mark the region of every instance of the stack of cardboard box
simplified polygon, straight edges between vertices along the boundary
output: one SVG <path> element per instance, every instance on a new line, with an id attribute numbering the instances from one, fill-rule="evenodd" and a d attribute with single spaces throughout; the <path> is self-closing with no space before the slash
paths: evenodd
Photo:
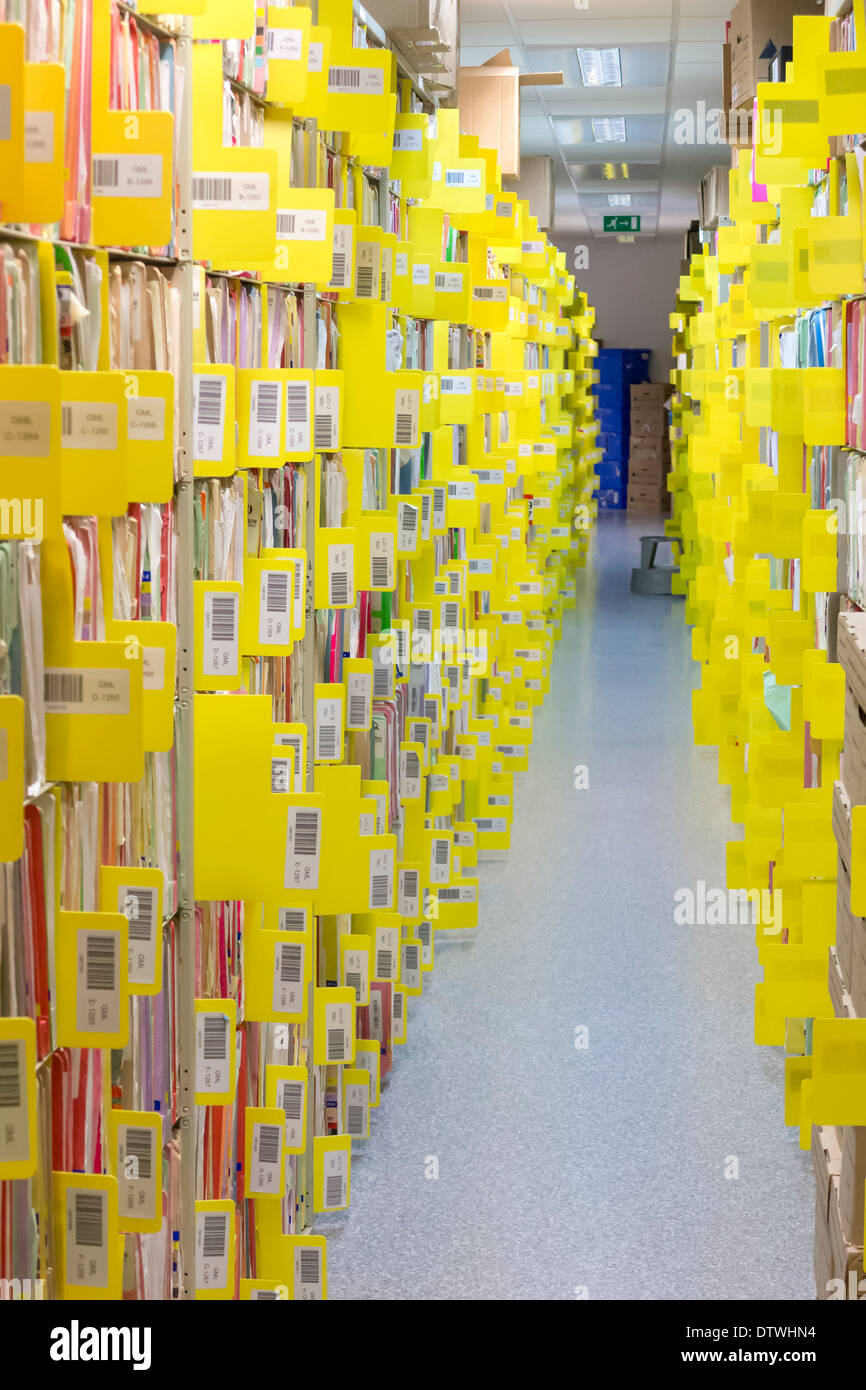
<path id="1" fill-rule="evenodd" d="M 836 1017 L 866 1018 L 866 919 L 854 912 L 851 897 L 852 842 L 851 807 L 866 805 L 866 613 L 848 612 L 839 615 L 837 633 L 837 658 L 845 673 L 846 691 L 842 779 L 834 784 L 833 827 L 838 850 L 836 946 L 829 953 L 829 990 Z M 847 1283 L 856 1270 L 855 1289 L 862 1272 L 864 1236 L 864 1186 L 866 1182 L 866 1127 L 846 1125 L 814 1129 L 813 1140 L 817 1198 L 815 1252 L 816 1293 L 819 1299 L 852 1297 Z M 844 1281 L 845 1292 L 833 1281 Z"/>
<path id="2" fill-rule="evenodd" d="M 668 384 L 647 382 L 630 387 L 630 437 L 627 506 L 629 510 L 658 512 L 666 509 L 669 501 L 666 479 L 670 466 L 669 421 L 666 403 L 672 389 Z"/>

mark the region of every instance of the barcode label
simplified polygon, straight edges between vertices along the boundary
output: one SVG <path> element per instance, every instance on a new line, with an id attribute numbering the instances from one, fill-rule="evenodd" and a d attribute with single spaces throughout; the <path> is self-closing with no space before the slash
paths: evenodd
<path id="1" fill-rule="evenodd" d="M 158 1195 L 161 1189 L 161 1172 L 156 1161 L 158 1136 L 156 1127 L 141 1125 L 120 1125 L 118 1131 L 118 1177 L 120 1214 L 132 1217 L 152 1219 L 157 1215 Z"/>
<path id="2" fill-rule="evenodd" d="M 252 1171 L 248 1176 L 248 1192 L 252 1195 L 282 1194 L 282 1144 L 283 1132 L 281 1126 L 263 1122 L 256 1122 L 253 1127 L 252 1150 Z"/>
<path id="3" fill-rule="evenodd" d="M 442 375 L 440 385 L 442 394 L 468 396 L 472 394 L 472 378 L 465 375 Z"/>
<path id="4" fill-rule="evenodd" d="M 288 811 L 285 884 L 286 888 L 303 890 L 318 888 L 321 827 L 321 813 L 318 808 L 290 807 Z"/>
<path id="5" fill-rule="evenodd" d="M 348 1169 L 349 1155 L 345 1149 L 326 1151 L 323 1157 L 324 1210 L 332 1210 L 344 1208 L 348 1205 Z"/>
<path id="6" fill-rule="evenodd" d="M 311 434 L 310 385 L 308 381 L 291 380 L 286 383 L 285 446 L 286 453 L 301 453 L 306 454 L 312 452 Z"/>
<path id="7" fill-rule="evenodd" d="M 430 882 L 436 884 L 447 883 L 450 877 L 450 855 L 451 845 L 450 840 L 443 838 L 434 838 L 431 843 L 430 868 Z"/>
<path id="8" fill-rule="evenodd" d="M 415 448 L 417 444 L 418 423 L 420 410 L 420 391 L 398 391 L 395 398 L 394 443 L 395 447 Z"/>
<path id="9" fill-rule="evenodd" d="M 394 852 L 392 849 L 370 851 L 369 864 L 369 911 L 393 910 Z"/>
<path id="10" fill-rule="evenodd" d="M 458 887 L 438 888 L 437 897 L 439 902 L 470 903 L 476 901 L 477 891 L 475 885 L 465 885 Z"/>
<path id="11" fill-rule="evenodd" d="M 398 911 L 402 917 L 414 917 L 418 915 L 420 902 L 419 895 L 420 887 L 418 870 L 403 869 L 398 872 Z"/>
<path id="12" fill-rule="evenodd" d="M 356 265 L 356 276 L 355 293 L 357 298 L 374 298 L 374 267 L 361 264 L 359 259 Z"/>
<path id="13" fill-rule="evenodd" d="M 353 1083 L 345 1086 L 344 1100 L 346 1119 L 346 1133 L 355 1138 L 367 1137 L 368 1129 L 369 1086 L 362 1083 Z"/>
<path id="14" fill-rule="evenodd" d="M 423 130 L 399 130 L 394 133 L 393 144 L 393 150 L 399 152 L 419 152 L 423 150 L 424 138 Z"/>
<path id="15" fill-rule="evenodd" d="M 44 700 L 46 713 L 117 715 L 127 715 L 129 711 L 129 672 L 124 670 L 88 668 L 78 670 L 51 668 L 44 671 Z"/>
<path id="16" fill-rule="evenodd" d="M 354 547 L 350 544 L 328 545 L 329 607 L 339 607 L 352 606 L 355 600 L 354 579 Z"/>
<path id="17" fill-rule="evenodd" d="M 236 591 L 226 592 L 207 590 L 204 596 L 204 637 L 203 668 L 204 674 L 219 677 L 232 677 L 238 674 L 239 664 L 238 637 L 239 595 Z"/>
<path id="18" fill-rule="evenodd" d="M 284 1080 L 278 1081 L 277 1096 L 277 1105 L 285 1112 L 284 1141 L 286 1148 L 298 1148 L 304 1143 L 304 1121 L 305 1084 L 304 1080 Z"/>
<path id="19" fill-rule="evenodd" d="M 91 1188 L 69 1187 L 66 1194 L 66 1285 L 93 1288 L 106 1288 L 108 1283 L 107 1218 L 108 1192 Z"/>
<path id="20" fill-rule="evenodd" d="M 343 94 L 381 95 L 384 93 L 384 70 L 377 67 L 344 67 L 328 66 L 328 92 Z"/>
<path id="21" fill-rule="evenodd" d="M 278 923 L 280 931 L 288 931 L 305 932 L 308 924 L 308 910 L 304 908 L 289 908 L 281 907 L 278 911 Z"/>
<path id="22" fill-rule="evenodd" d="M 371 648 L 371 656 L 373 663 L 373 700 L 385 700 L 393 698 L 394 693 L 395 675 L 390 646 L 386 644 L 376 645 Z"/>
<path id="23" fill-rule="evenodd" d="M 418 508 L 413 504 L 401 501 L 398 505 L 398 549 L 402 552 L 409 552 L 414 553 L 417 547 L 418 531 Z"/>
<path id="24" fill-rule="evenodd" d="M 413 750 L 407 749 L 400 752 L 400 779 L 401 799 L 406 800 L 419 800 L 421 795 L 421 766 L 418 754 Z"/>
<path id="25" fill-rule="evenodd" d="M 259 618 L 259 643 L 287 647 L 291 645 L 291 619 L 293 599 L 292 577 L 293 570 L 261 570 L 260 575 Z"/>
<path id="26" fill-rule="evenodd" d="M 354 237 L 354 230 L 351 224 L 345 224 L 335 223 L 333 235 L 333 263 L 332 276 L 329 286 L 331 290 L 349 289 L 351 285 L 352 257 Z"/>
<path id="27" fill-rule="evenodd" d="M 118 889 L 118 910 L 126 916 L 129 922 L 128 935 L 128 981 L 130 985 L 153 985 L 156 978 L 156 947 L 159 925 L 157 921 L 158 895 L 155 888 L 136 885 L 120 885 Z"/>
<path id="28" fill-rule="evenodd" d="M 460 608 L 458 604 L 451 601 L 447 601 L 440 604 L 441 620 L 442 627 L 446 630 L 452 631 L 460 628 Z"/>
<path id="29" fill-rule="evenodd" d="M 303 1012 L 304 972 L 304 954 L 305 948 L 303 942 L 288 942 L 278 941 L 275 945 L 274 963 L 273 1006 L 275 1012 L 295 1014 Z"/>
<path id="30" fill-rule="evenodd" d="M 206 1292 L 227 1289 L 228 1277 L 229 1212 L 196 1211 L 196 1288 Z"/>
<path id="31" fill-rule="evenodd" d="M 317 761 L 341 761 L 343 752 L 343 710 L 342 701 L 338 699 L 325 698 L 316 700 L 315 749 L 315 757 Z"/>
<path id="32" fill-rule="evenodd" d="M 332 1003 L 325 1006 L 326 1052 L 328 1063 L 348 1061 L 350 1054 L 353 1007 L 348 1003 Z"/>
<path id="33" fill-rule="evenodd" d="M 463 274 L 459 272 L 436 272 L 434 279 L 434 288 L 437 293 L 463 293 Z"/>
<path id="34" fill-rule="evenodd" d="M 347 717 L 347 728 L 353 730 L 367 730 L 370 726 L 372 711 L 372 677 L 364 671 L 350 674 L 347 681 L 348 708 Z"/>
<path id="35" fill-rule="evenodd" d="M 339 387 L 315 387 L 314 438 L 315 451 L 332 452 L 338 448 L 339 426 Z"/>
<path id="36" fill-rule="evenodd" d="M 219 210 L 267 211 L 270 200 L 269 173 L 230 173 L 209 171 L 193 174 L 193 209 L 201 211 Z"/>
<path id="37" fill-rule="evenodd" d="M 401 980 L 407 988 L 416 989 L 420 987 L 421 979 L 420 944 L 416 942 L 403 942 L 402 950 Z"/>
<path id="38" fill-rule="evenodd" d="M 269 60 L 280 61 L 300 61 L 302 56 L 303 42 L 303 30 L 291 28 L 281 28 L 273 29 L 269 28 L 266 32 L 267 55 Z"/>
<path id="39" fill-rule="evenodd" d="M 477 300 L 488 302 L 507 302 L 508 294 L 508 286 L 504 284 L 503 285 L 487 286 L 473 286 L 473 298 Z"/>
<path id="40" fill-rule="evenodd" d="M 80 929 L 77 934 L 78 971 L 77 978 L 77 1028 L 84 1033 L 118 1033 L 120 1025 L 120 984 L 119 971 L 120 933 L 116 931 L 104 931 L 94 932 Z"/>
<path id="41" fill-rule="evenodd" d="M 318 1246 L 302 1246 L 296 1245 L 294 1255 L 294 1300 L 305 1301 L 321 1300 L 322 1296 L 323 1281 L 322 1276 L 322 1248 Z"/>
<path id="42" fill-rule="evenodd" d="M 477 170 L 458 170 L 445 168 L 444 179 L 446 187 L 481 188 L 481 172 Z"/>
<path id="43" fill-rule="evenodd" d="M 399 938 L 399 928 L 376 928 L 376 941 L 375 970 L 376 978 L 382 980 L 393 980 L 395 976 Z"/>
<path id="44" fill-rule="evenodd" d="M 195 460 L 215 463 L 222 462 L 224 445 L 224 427 L 226 400 L 226 379 L 224 375 L 193 373 L 194 400 L 193 405 L 194 434 L 193 443 L 193 456 Z"/>
<path id="45" fill-rule="evenodd" d="M 222 1094 L 230 1091 L 232 1078 L 230 1044 L 233 1033 L 229 1017 L 224 1013 L 215 1011 L 196 1013 L 196 1091 L 207 1094 Z"/>
<path id="46" fill-rule="evenodd" d="M 282 386 L 280 382 L 254 381 L 251 387 L 248 445 L 248 453 L 254 457 L 278 458 L 280 454 L 280 423 Z M 211 378 L 217 383 L 220 378 Z"/>
<path id="47" fill-rule="evenodd" d="M 394 588 L 394 538 L 390 532 L 381 533 L 370 532 L 370 555 L 371 585 L 374 590 L 389 591 Z"/>
<path id="48" fill-rule="evenodd" d="M 0 1042 L 0 1162 L 21 1162 L 30 1159 L 30 1140 L 25 1079 L 26 1047 L 23 1039 L 6 1039 Z"/>
<path id="49" fill-rule="evenodd" d="M 97 198 L 105 197 L 146 198 L 160 198 L 162 194 L 163 162 L 160 154 L 133 155 L 117 154 L 93 156 L 92 161 L 92 197 Z"/>
<path id="50" fill-rule="evenodd" d="M 65 449 L 112 451 L 117 450 L 118 438 L 118 416 L 117 405 L 113 403 L 87 402 L 75 402 L 61 404 L 61 447 Z"/>
<path id="51" fill-rule="evenodd" d="M 343 954 L 342 960 L 343 974 L 342 982 L 344 987 L 355 990 L 356 1001 L 357 1005 L 364 1005 L 368 1002 L 369 994 L 369 959 L 366 951 L 353 949 L 347 949 Z"/>
<path id="52" fill-rule="evenodd" d="M 522 243 L 522 254 L 543 254 L 545 243 L 541 240 L 524 240 Z"/>

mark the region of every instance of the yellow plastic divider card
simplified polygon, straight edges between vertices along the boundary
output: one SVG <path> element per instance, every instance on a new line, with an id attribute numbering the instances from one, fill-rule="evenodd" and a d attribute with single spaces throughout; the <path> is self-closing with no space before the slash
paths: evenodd
<path id="1" fill-rule="evenodd" d="M 235 1287 L 235 1203 L 229 1199 L 200 1200 L 195 1202 L 195 1299 L 200 1300 L 233 1300 Z"/>
<path id="2" fill-rule="evenodd" d="M 313 1141 L 314 1185 L 313 1208 L 316 1213 L 346 1209 L 350 1203 L 351 1137 L 347 1134 L 322 1137 L 316 1136 Z"/>
<path id="3" fill-rule="evenodd" d="M 356 1069 L 367 1072 L 369 1091 L 369 1103 L 372 1108 L 378 1107 L 380 1100 L 380 1083 L 381 1043 L 376 1039 L 359 1040 L 356 1044 Z"/>
<path id="4" fill-rule="evenodd" d="M 57 1045 L 68 1046 L 121 1048 L 126 1045 L 129 1031 L 128 985 L 127 981 L 128 919 L 119 912 L 79 912 L 59 911 L 57 919 L 56 946 L 57 999 L 56 1010 Z"/>
<path id="5" fill-rule="evenodd" d="M 141 110 L 129 111 L 111 109 L 110 96 L 111 47 L 113 30 L 110 0 L 93 0 L 91 105 L 92 123 L 91 179 L 92 235 L 95 244 L 114 246 L 146 245 L 157 248 L 167 245 L 171 238 L 175 180 L 173 165 L 174 117 L 170 112 Z M 217 65 L 221 69 L 221 53 L 217 51 Z M 221 103 L 221 87 L 216 99 Z"/>
<path id="6" fill-rule="evenodd" d="M 370 1075 L 367 1069 L 344 1068 L 342 1074 L 342 1099 L 345 1133 L 352 1138 L 369 1138 L 370 1086 Z"/>
<path id="7" fill-rule="evenodd" d="M 0 509 L 0 539 L 41 540 L 43 535 L 60 533 L 61 453 L 61 419 L 60 404 L 61 374 L 55 366 L 27 366 L 9 365 L 0 374 L 0 489 L 7 505 Z"/>
<path id="8" fill-rule="evenodd" d="M 303 639 L 305 626 L 306 553 L 301 551 L 273 551 L 258 559 L 249 557 L 245 560 L 243 592 L 247 598 L 241 609 L 240 651 L 244 655 L 288 656 L 294 641 Z"/>
<path id="9" fill-rule="evenodd" d="M 130 500 L 136 502 L 168 502 L 172 496 L 174 446 L 174 379 L 169 371 L 125 371 L 123 375 L 126 406 L 127 489 Z"/>
<path id="10" fill-rule="evenodd" d="M 276 195 L 278 158 L 272 149 L 222 145 L 222 117 L 223 85 L 221 44 L 194 44 L 193 49 L 193 81 L 196 97 L 193 148 L 194 172 L 192 182 L 194 255 L 198 258 L 225 263 L 241 258 L 243 264 L 272 260 L 276 243 Z"/>
<path id="11" fill-rule="evenodd" d="M 292 1288 L 291 1296 L 294 1301 L 320 1301 L 327 1299 L 327 1254 L 326 1237 L 305 1234 L 284 1237 L 291 1254 Z"/>
<path id="12" fill-rule="evenodd" d="M 194 588 L 195 649 L 194 674 L 195 688 L 200 691 L 226 690 L 231 691 L 240 689 L 242 683 L 239 642 L 243 586 L 237 582 L 195 581 Z"/>
<path id="13" fill-rule="evenodd" d="M 244 940 L 246 976 L 245 1001 L 245 1017 L 256 1022 L 302 1023 L 307 1017 L 307 991 L 312 971 L 312 942 L 306 931 L 244 929 Z"/>
<path id="14" fill-rule="evenodd" d="M 268 1065 L 266 1069 L 266 1102 L 269 1107 L 275 1107 L 282 1111 L 284 1116 L 284 1149 L 287 1154 L 302 1154 L 306 1147 L 306 1119 L 308 1072 L 304 1066 Z"/>
<path id="15" fill-rule="evenodd" d="M 314 988 L 314 1065 L 353 1064 L 355 1055 L 355 988 L 337 987 Z"/>
<path id="16" fill-rule="evenodd" d="M 26 1179 L 35 1175 L 37 1162 L 36 1073 L 36 1025 L 32 1019 L 25 1017 L 0 1018 L 0 1070 L 4 1083 L 3 1125 L 0 1129 L 0 1180 Z"/>
<path id="17" fill-rule="evenodd" d="M 127 980 L 130 994 L 155 995 L 161 991 L 163 972 L 162 928 L 163 922 L 164 878 L 162 870 L 154 868 L 104 866 L 100 868 L 100 904 L 102 912 L 123 914 L 128 922 Z"/>
<path id="18" fill-rule="evenodd" d="M 429 185 L 432 174 L 432 146 L 428 137 L 429 121 L 427 115 L 411 113 L 396 114 L 390 167 L 392 179 L 421 186 L 425 191 L 414 190 L 411 196 L 424 198 L 429 192 Z"/>
<path id="19" fill-rule="evenodd" d="M 14 862 L 20 857 L 23 847 L 23 818 L 22 811 L 25 787 L 24 776 L 24 700 L 17 695 L 0 696 L 0 862 Z"/>
<path id="20" fill-rule="evenodd" d="M 227 1105 L 233 1103 L 236 1089 L 235 1060 L 235 1043 L 237 1020 L 237 1006 L 234 1000 L 222 998 L 209 999 L 196 999 L 195 1004 L 196 1057 L 195 1092 L 195 1103 L 199 1105 Z"/>
<path id="21" fill-rule="evenodd" d="M 193 455 L 195 476 L 229 477 L 235 472 L 236 462 L 235 423 L 235 372 L 232 366 L 220 364 L 196 364 L 193 369 Z"/>
<path id="22" fill-rule="evenodd" d="M 119 515 L 125 512 L 128 502 L 127 457 L 127 404 L 123 374 L 118 372 L 82 372 L 62 372 L 61 379 L 61 506 L 64 514 Z"/>
<path id="23" fill-rule="evenodd" d="M 123 1237 L 120 1233 L 118 1219 L 118 1181 L 113 1175 L 55 1172 L 51 1179 L 56 1260 L 54 1269 L 57 1295 L 62 1300 L 120 1300 L 122 1296 Z M 91 1335 L 98 1340 L 98 1331 L 93 1330 Z"/>
<path id="24" fill-rule="evenodd" d="M 291 106 L 303 100 L 307 94 L 310 35 L 313 12 L 308 8 L 294 5 L 285 9 L 270 6 L 267 13 L 267 26 L 265 38 L 267 59 L 268 100 Z M 313 277 L 300 276 L 292 277 L 301 280 Z"/>
<path id="25" fill-rule="evenodd" d="M 164 1118 L 160 1113 L 113 1108 L 109 1112 L 109 1163 L 118 1185 L 118 1218 L 120 1231 L 130 1233 L 153 1233 L 160 1230 L 162 1223 L 162 1133 Z"/>
<path id="26" fill-rule="evenodd" d="M 281 1107 L 246 1107 L 244 1114 L 244 1196 L 248 1198 L 266 1198 L 281 1201 L 284 1194 L 284 1113 Z"/>
<path id="27" fill-rule="evenodd" d="M 335 190 L 324 188 L 295 188 L 291 182 L 293 127 L 290 111 L 278 111 L 268 108 L 265 113 L 264 146 L 277 155 L 276 210 L 276 241 L 269 260 L 257 267 L 264 278 L 296 282 L 313 282 L 324 288 L 329 284 L 333 271 Z M 284 15 L 289 23 L 299 11 L 297 6 L 282 12 L 272 8 L 271 15 Z"/>
<path id="28" fill-rule="evenodd" d="M 6 190 L 22 187 L 24 172 L 25 146 L 25 95 L 24 91 L 25 71 L 25 35 L 23 26 L 9 23 L 0 25 L 0 89 L 4 96 L 4 120 L 0 132 L 0 185 L 3 189 L 0 204 L 4 220 L 7 220 Z"/>
<path id="29" fill-rule="evenodd" d="M 24 144 L 22 176 L 15 182 L 7 182 L 7 174 L 3 172 L 3 190 L 0 208 L 6 223 L 56 223 L 63 216 L 65 175 L 64 162 L 65 76 L 63 64 L 28 62 L 23 64 Z M 18 119 L 13 91 L 10 101 L 10 142 L 16 138 L 13 134 Z M 14 38 L 10 41 L 10 58 L 15 65 L 17 44 Z M 13 26 L 1 26 L 0 45 L 7 41 L 4 37 Z M 2 147 L 7 142 L 0 137 L 0 170 L 3 165 Z M 5 80 L 0 70 L 0 84 Z"/>

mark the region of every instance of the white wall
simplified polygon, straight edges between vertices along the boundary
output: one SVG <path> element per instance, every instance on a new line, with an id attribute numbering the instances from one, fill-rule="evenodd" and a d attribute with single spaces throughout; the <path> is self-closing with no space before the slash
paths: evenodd
<path id="1" fill-rule="evenodd" d="M 553 235 L 561 250 L 565 250 L 569 268 L 573 268 L 575 243 L 586 245 L 588 252 L 589 268 L 575 272 L 578 289 L 587 292 L 590 303 L 596 308 L 596 333 L 606 348 L 651 348 L 651 380 L 666 381 L 672 365 L 669 314 L 673 312 L 683 250 L 683 235 L 658 237 L 629 244 L 618 243 L 614 238 L 559 239 Z"/>

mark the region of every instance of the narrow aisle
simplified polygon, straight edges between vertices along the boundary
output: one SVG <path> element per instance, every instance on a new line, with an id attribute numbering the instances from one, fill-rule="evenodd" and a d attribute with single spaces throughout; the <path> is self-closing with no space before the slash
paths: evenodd
<path id="1" fill-rule="evenodd" d="M 517 785 L 513 848 L 504 861 L 483 863 L 480 927 L 458 941 L 437 933 L 436 968 L 410 1013 L 409 1042 L 401 1051 L 366 1147 L 354 1143 L 351 1211 L 321 1222 L 329 1240 L 329 1296 L 336 1299 L 573 1298 L 702 1298 L 812 1299 L 813 1189 L 810 1159 L 783 1124 L 783 1053 L 753 1045 L 754 928 L 744 926 L 679 926 L 674 921 L 674 894 L 680 888 L 724 887 L 724 844 L 730 832 L 727 792 L 716 783 L 716 756 L 691 744 L 690 687 L 696 679 L 680 601 L 629 595 L 629 575 L 651 521 L 607 515 L 598 522 L 593 569 L 578 575 L 578 605 L 555 652 L 550 695 L 537 721 L 530 768 Z M 589 789 L 575 789 L 574 768 L 588 768 Z M 575 1047 L 578 1028 L 588 1029 L 588 1047 Z"/>

